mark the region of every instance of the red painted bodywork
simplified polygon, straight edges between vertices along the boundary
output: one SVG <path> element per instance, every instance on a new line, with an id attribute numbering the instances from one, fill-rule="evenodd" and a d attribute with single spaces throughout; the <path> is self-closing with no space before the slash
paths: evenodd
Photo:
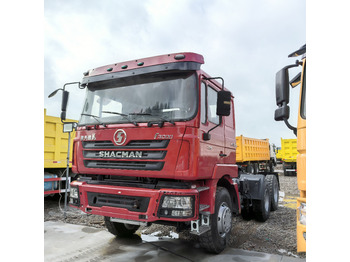
<path id="1" fill-rule="evenodd" d="M 173 125 L 166 122 L 162 128 L 155 125 L 148 127 L 146 123 L 139 123 L 139 127 L 129 123 L 123 124 L 108 124 L 106 128 L 101 125 L 97 126 L 78 127 L 74 141 L 74 152 L 72 169 L 74 173 L 89 174 L 159 178 L 192 182 L 192 189 L 152 189 L 89 184 L 85 182 L 73 181 L 71 185 L 79 188 L 80 196 L 80 208 L 83 212 L 99 215 L 131 220 L 153 222 L 158 220 L 185 221 L 198 219 L 200 204 L 210 206 L 204 210 L 214 213 L 217 182 L 221 179 L 227 180 L 234 190 L 232 194 L 239 201 L 238 185 L 231 180 L 238 177 L 238 169 L 236 164 L 234 104 L 232 96 L 231 115 L 223 118 L 223 123 L 217 128 L 211 131 L 211 138 L 208 142 L 202 139 L 202 134 L 216 125 L 209 122 L 202 124 L 200 118 L 200 98 L 198 105 L 198 113 L 192 120 L 184 122 L 177 122 Z M 172 137 L 166 149 L 167 153 L 163 161 L 164 165 L 161 171 L 133 170 L 97 168 L 86 168 L 83 161 L 89 158 L 84 158 L 83 153 L 82 138 L 89 137 L 95 137 L 97 141 L 112 141 L 117 129 L 123 129 L 127 135 L 125 145 L 131 140 L 155 140 L 155 134 L 168 135 Z M 118 194 L 130 196 L 145 196 L 150 197 L 149 207 L 145 213 L 133 212 L 126 209 L 105 206 L 101 207 L 89 206 L 86 192 L 94 192 L 110 194 Z M 195 195 L 195 211 L 193 217 L 184 219 L 174 218 L 157 218 L 157 210 L 162 194 Z M 142 62 L 146 66 L 187 61 L 191 61 L 203 64 L 204 60 L 202 56 L 194 53 L 182 53 L 186 58 L 178 61 L 174 59 L 175 54 L 153 57 L 104 66 L 89 71 L 89 77 L 123 70 L 122 65 L 128 65 L 127 70 L 138 68 L 138 63 Z M 198 80 L 198 92 L 201 97 L 201 82 L 209 83 L 209 80 L 203 80 L 203 77 L 211 77 L 201 70 L 197 70 Z M 219 92 L 221 85 L 212 79 L 209 84 Z M 209 187 L 209 189 L 199 192 L 197 187 Z M 139 214 L 147 215 L 147 219 L 140 219 Z M 220 157 L 224 153 L 228 157 Z M 107 68 L 112 68 L 108 73 Z M 158 149 L 146 149 L 158 151 Z M 240 204 L 237 211 L 240 212 Z"/>

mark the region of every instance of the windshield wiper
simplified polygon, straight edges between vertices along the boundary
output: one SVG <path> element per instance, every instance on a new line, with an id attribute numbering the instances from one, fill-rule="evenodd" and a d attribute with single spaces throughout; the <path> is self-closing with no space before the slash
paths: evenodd
<path id="1" fill-rule="evenodd" d="M 158 117 L 162 120 L 161 125 L 156 121 L 152 121 L 148 122 L 148 127 L 152 126 L 154 124 L 158 124 L 161 128 L 164 124 L 164 122 L 168 122 L 172 124 L 173 125 L 175 125 L 175 122 L 173 120 L 164 118 L 164 117 L 156 115 L 149 113 L 131 113 L 128 115 L 146 115 Z"/>
<path id="2" fill-rule="evenodd" d="M 119 115 L 123 117 L 128 120 L 128 121 L 136 126 L 138 126 L 138 124 L 134 121 L 129 118 L 129 115 L 128 115 L 121 113 L 109 111 L 102 111 L 102 113 L 106 113 Z"/>
<path id="3" fill-rule="evenodd" d="M 102 123 L 98 118 L 97 116 L 89 114 L 82 113 L 81 115 L 93 117 L 97 122 L 105 127 L 106 127 L 106 124 Z"/>

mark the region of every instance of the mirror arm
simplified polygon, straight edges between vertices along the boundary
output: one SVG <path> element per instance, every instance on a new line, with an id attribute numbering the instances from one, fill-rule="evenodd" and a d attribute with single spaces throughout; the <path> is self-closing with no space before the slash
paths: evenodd
<path id="1" fill-rule="evenodd" d="M 219 116 L 219 124 L 215 126 L 209 130 L 208 131 L 208 132 L 203 133 L 203 140 L 207 141 L 211 139 L 211 137 L 209 133 L 210 132 L 221 125 L 222 123 L 222 116 Z"/>
<path id="2" fill-rule="evenodd" d="M 83 89 L 85 86 L 82 88 L 81 87 L 81 83 L 79 82 L 72 82 L 64 84 L 63 89 L 64 91 L 65 89 L 65 88 L 67 85 L 78 84 L 79 89 Z"/>
<path id="3" fill-rule="evenodd" d="M 284 120 L 284 122 L 288 128 L 292 130 L 295 135 L 296 137 L 297 135 L 297 128 L 292 126 L 293 125 L 289 125 L 291 124 L 289 123 L 287 118 L 282 119 Z"/>
<path id="4" fill-rule="evenodd" d="M 222 90 L 224 90 L 224 79 L 221 77 L 214 77 L 206 78 L 208 77 L 203 77 L 204 80 L 219 79 L 222 81 Z"/>

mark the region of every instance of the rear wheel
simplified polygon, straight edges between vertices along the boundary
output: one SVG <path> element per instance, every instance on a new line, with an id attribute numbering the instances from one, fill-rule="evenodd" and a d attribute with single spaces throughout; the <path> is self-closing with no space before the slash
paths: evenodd
<path id="1" fill-rule="evenodd" d="M 259 172 L 259 164 L 257 163 L 252 164 L 254 165 L 254 174 L 258 174 Z"/>
<path id="2" fill-rule="evenodd" d="M 270 212 L 270 197 L 268 188 L 265 182 L 265 187 L 263 199 L 261 200 L 253 200 L 253 206 L 255 218 L 259 221 L 264 222 L 269 218 Z"/>
<path id="3" fill-rule="evenodd" d="M 110 217 L 104 217 L 105 223 L 106 226 L 109 232 L 116 236 L 121 237 L 129 237 L 133 235 L 139 227 L 138 225 L 124 224 L 125 223 L 112 222 L 110 221 Z"/>
<path id="4" fill-rule="evenodd" d="M 275 175 L 267 175 L 266 178 L 266 185 L 268 188 L 270 197 L 271 211 L 274 211 L 278 209 L 279 192 L 278 183 L 277 179 Z"/>
<path id="5" fill-rule="evenodd" d="M 254 169 L 253 164 L 249 163 L 247 166 L 247 173 L 249 173 L 253 174 L 254 173 Z"/>
<path id="6" fill-rule="evenodd" d="M 211 215 L 211 226 L 210 230 L 203 234 L 199 237 L 200 245 L 208 251 L 214 253 L 218 253 L 222 252 L 225 248 L 228 241 L 232 226 L 232 203 L 231 198 L 227 189 L 222 187 L 218 187 L 216 192 L 215 205 L 215 213 Z"/>

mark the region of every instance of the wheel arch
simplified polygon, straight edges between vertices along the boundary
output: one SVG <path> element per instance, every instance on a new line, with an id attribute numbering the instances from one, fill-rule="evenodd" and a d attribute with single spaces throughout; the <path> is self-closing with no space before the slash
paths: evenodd
<path id="1" fill-rule="evenodd" d="M 226 175 L 219 179 L 217 183 L 217 187 L 222 187 L 226 188 L 230 195 L 232 203 L 232 210 L 235 214 L 239 214 L 240 212 L 240 199 L 239 195 L 238 186 L 237 184 L 233 182 L 229 175 Z"/>

